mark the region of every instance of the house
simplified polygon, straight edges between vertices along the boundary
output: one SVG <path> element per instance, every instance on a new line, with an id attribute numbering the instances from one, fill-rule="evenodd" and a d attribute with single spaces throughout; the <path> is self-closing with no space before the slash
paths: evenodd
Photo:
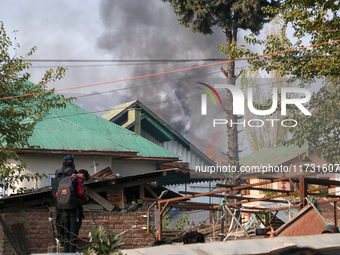
<path id="1" fill-rule="evenodd" d="M 195 169 L 196 166 L 204 167 L 217 166 L 214 161 L 190 142 L 167 123 L 158 116 L 141 102 L 137 100 L 116 106 L 104 114 L 103 118 L 110 121 L 138 134 L 147 139 L 151 142 L 175 154 L 179 157 L 179 161 L 171 162 L 164 162 L 158 166 L 161 169 L 175 169 L 170 175 L 165 176 L 160 179 L 160 183 L 169 189 L 176 192 L 181 191 L 206 192 L 216 188 L 216 184 L 223 183 L 226 177 L 222 174 L 199 173 Z M 197 223 L 204 219 L 210 219 L 209 212 L 202 212 L 202 214 L 195 212 L 190 219 Z M 212 202 L 220 203 L 220 199 L 212 198 L 203 197 L 193 200 L 196 202 L 201 202 L 205 203 Z M 181 212 L 177 215 L 171 215 L 174 223 L 181 217 Z"/>
<path id="2" fill-rule="evenodd" d="M 90 199 L 88 203 L 83 206 L 85 215 L 79 235 L 78 243 L 78 247 L 81 247 L 88 242 L 91 229 L 100 225 L 103 226 L 105 231 L 112 234 L 122 234 L 125 243 L 123 248 L 132 248 L 149 246 L 155 241 L 154 232 L 155 209 L 151 205 L 154 200 L 161 195 L 164 198 L 170 198 L 179 197 L 179 195 L 153 183 L 158 181 L 167 171 L 157 171 L 122 177 L 118 177 L 112 173 L 110 167 L 96 173 L 89 181 L 85 182 L 87 193 Z M 21 194 L 16 194 L 0 199 L 0 255 L 9 254 L 13 252 L 13 242 L 15 247 L 25 247 L 31 253 L 45 253 L 52 250 L 50 248 L 55 244 L 56 228 L 54 220 L 55 216 L 55 204 L 50 187 Z M 147 231 L 148 226 L 151 231 Z"/>
<path id="3" fill-rule="evenodd" d="M 65 108 L 57 109 L 51 109 L 44 115 L 42 120 L 36 124 L 33 134 L 28 140 L 30 146 L 35 146 L 37 149 L 25 148 L 19 148 L 18 154 L 27 164 L 26 173 L 35 174 L 35 173 L 46 174 L 48 177 L 36 182 L 23 181 L 18 187 L 35 188 L 50 186 L 56 169 L 61 167 L 63 156 L 69 154 L 73 155 L 77 169 L 87 169 L 91 175 L 96 173 L 96 168 L 102 169 L 109 166 L 113 172 L 118 173 L 122 176 L 133 175 L 143 173 L 152 172 L 156 170 L 158 164 L 166 162 L 178 161 L 178 156 L 165 149 L 130 131 L 106 120 L 72 103 L 67 103 Z M 17 162 L 9 162 L 12 164 L 17 164 Z"/>
<path id="4" fill-rule="evenodd" d="M 163 120 L 139 101 L 135 100 L 121 105 L 116 106 L 102 116 L 103 118 L 119 125 L 145 138 L 154 143 L 179 156 L 180 161 L 170 164 L 173 166 L 192 169 L 196 166 L 215 166 L 216 164 L 213 160 L 206 155 Z"/>
<path id="5" fill-rule="evenodd" d="M 319 158 L 316 154 L 322 148 L 320 147 L 315 148 L 313 152 L 304 158 L 299 156 L 309 150 L 307 144 L 300 148 L 296 145 L 273 147 L 275 148 L 267 148 L 253 153 L 240 159 L 240 164 L 244 169 L 253 170 L 244 173 L 241 177 L 242 178 L 249 183 L 253 183 L 261 181 L 265 181 L 269 178 L 276 178 L 293 176 L 298 174 L 303 171 L 308 170 L 312 173 L 323 174 L 323 178 L 328 178 L 335 179 L 335 174 L 333 173 L 325 175 L 323 172 L 322 167 L 324 164 L 328 164 L 326 160 Z M 286 190 L 290 191 L 295 189 L 290 182 L 284 181 L 283 182 L 267 184 L 260 187 L 262 188 Z M 250 190 L 246 195 L 262 195 L 260 191 L 254 190 Z M 336 192 L 336 189 L 331 189 L 330 192 Z M 316 170 L 313 171 L 313 166 Z"/>

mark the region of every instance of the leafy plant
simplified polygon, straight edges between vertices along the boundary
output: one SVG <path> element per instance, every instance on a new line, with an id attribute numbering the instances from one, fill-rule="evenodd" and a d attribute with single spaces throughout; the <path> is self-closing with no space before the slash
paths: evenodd
<path id="1" fill-rule="evenodd" d="M 105 232 L 103 226 L 99 226 L 98 228 L 95 228 L 91 230 L 91 234 L 93 239 L 93 245 L 89 248 L 85 250 L 83 250 L 83 254 L 86 255 L 123 255 L 119 247 L 123 244 L 122 240 L 123 238 L 118 236 L 114 236 L 110 234 L 109 233 L 106 237 Z"/>
<path id="2" fill-rule="evenodd" d="M 186 224 L 187 220 L 188 220 L 189 216 L 188 214 L 183 215 L 178 221 L 173 228 L 172 226 L 171 228 L 170 223 L 170 217 L 168 213 L 164 218 L 163 221 L 163 230 L 182 230 Z"/>
<path id="3" fill-rule="evenodd" d="M 35 84 L 29 81 L 31 75 L 27 70 L 33 65 L 29 62 L 25 61 L 25 57 L 31 57 L 36 50 L 36 47 L 31 48 L 25 56 L 17 56 L 17 51 L 20 47 L 19 43 L 12 43 L 10 38 L 6 33 L 3 22 L 0 22 L 0 120 L 0 187 L 4 187 L 8 189 L 16 190 L 22 181 L 41 180 L 44 176 L 37 174 L 28 174 L 24 173 L 26 166 L 25 162 L 17 155 L 17 150 L 24 148 L 37 149 L 29 145 L 28 140 L 33 133 L 35 124 L 42 119 L 45 113 L 51 108 L 61 108 L 66 106 L 66 102 L 71 100 L 66 99 L 61 95 L 53 94 L 54 89 L 47 91 L 47 85 L 49 82 L 59 80 L 63 78 L 66 72 L 67 68 L 59 67 L 55 70 L 51 69 L 47 70 L 39 83 Z"/>

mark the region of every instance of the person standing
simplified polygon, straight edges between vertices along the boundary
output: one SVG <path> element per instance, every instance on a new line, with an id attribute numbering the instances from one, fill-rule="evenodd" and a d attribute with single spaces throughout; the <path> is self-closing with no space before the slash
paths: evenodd
<path id="1" fill-rule="evenodd" d="M 63 158 L 62 167 L 56 170 L 55 173 L 55 177 L 52 184 L 52 193 L 55 199 L 56 204 L 55 208 L 56 216 L 56 221 L 57 237 L 61 244 L 62 246 L 63 244 L 64 230 L 61 215 L 61 211 L 58 207 L 57 204 L 56 195 L 58 187 L 60 181 L 67 176 L 71 176 L 73 174 L 77 174 L 77 170 L 75 169 L 74 160 L 72 156 L 68 155 Z"/>
<path id="2" fill-rule="evenodd" d="M 62 212 L 61 216 L 62 218 L 64 230 L 64 253 L 70 252 L 72 253 L 76 252 L 76 245 L 80 227 L 81 227 L 82 221 L 84 217 L 83 212 L 82 204 L 88 201 L 89 199 L 86 194 L 84 188 L 84 184 L 83 182 L 88 180 L 90 176 L 87 170 L 80 169 L 77 174 L 73 174 L 69 177 L 64 178 L 59 184 L 57 194 L 57 204 L 59 208 Z"/>

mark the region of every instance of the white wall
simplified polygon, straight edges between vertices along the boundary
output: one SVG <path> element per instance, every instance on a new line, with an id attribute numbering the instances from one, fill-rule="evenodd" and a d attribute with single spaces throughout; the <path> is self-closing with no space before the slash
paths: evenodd
<path id="1" fill-rule="evenodd" d="M 94 160 L 97 165 L 96 170 L 97 172 L 107 167 L 110 167 L 114 173 L 118 173 L 123 176 L 133 175 L 143 173 L 156 171 L 156 161 L 126 160 L 112 160 L 111 157 L 105 156 L 86 156 L 74 155 L 74 163 L 77 170 L 84 169 L 89 171 L 90 175 L 94 175 Z M 24 160 L 27 165 L 27 167 L 23 174 L 34 174 L 36 173 L 50 175 L 54 175 L 55 171 L 62 166 L 63 159 L 64 155 L 38 154 L 21 154 L 20 157 Z M 16 185 L 17 188 L 25 187 L 29 189 L 34 188 L 41 188 L 45 186 L 49 186 L 49 177 L 43 179 L 40 181 L 29 181 L 25 180 Z M 5 192 L 8 195 L 14 192 L 11 189 Z M 17 164 L 19 163 L 11 161 L 8 163 Z"/>
<path id="2" fill-rule="evenodd" d="M 20 157 L 24 160 L 27 165 L 27 167 L 24 173 L 31 174 L 40 173 L 38 174 L 54 175 L 56 169 L 62 167 L 62 164 L 64 155 L 38 154 L 20 154 Z M 96 166 L 98 173 L 98 171 L 111 166 L 111 157 L 103 156 L 82 156 L 74 155 L 74 163 L 77 170 L 84 169 L 89 171 L 90 175 L 94 174 L 93 162 L 94 161 L 100 165 Z M 41 188 L 45 186 L 49 186 L 49 178 L 45 178 L 40 181 L 29 181 L 25 180 L 17 185 L 18 188 L 22 187 L 31 188 Z M 7 194 L 8 195 L 13 191 L 8 191 Z M 9 162 L 15 164 L 18 162 Z"/>
<path id="3" fill-rule="evenodd" d="M 195 166 L 208 166 L 199 158 L 192 153 L 181 144 L 178 141 L 174 140 L 162 143 L 146 131 L 142 129 L 141 134 L 143 137 L 156 144 L 173 153 L 179 156 L 181 162 L 188 162 L 189 164 L 189 168 L 194 170 Z"/>
<path id="4" fill-rule="evenodd" d="M 133 175 L 150 172 L 156 171 L 156 161 L 152 161 L 132 160 L 112 160 L 112 163 L 111 168 L 114 173 L 119 173 L 122 177 L 125 176 Z"/>

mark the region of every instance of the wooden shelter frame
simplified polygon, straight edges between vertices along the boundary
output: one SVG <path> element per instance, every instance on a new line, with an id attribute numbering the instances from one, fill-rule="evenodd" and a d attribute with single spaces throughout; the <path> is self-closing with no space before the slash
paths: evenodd
<path id="1" fill-rule="evenodd" d="M 320 194 L 311 193 L 313 192 L 336 187 L 340 187 L 340 181 L 324 179 L 305 178 L 305 176 L 309 176 L 315 173 L 305 173 L 294 176 L 274 179 L 271 178 L 266 181 L 259 182 L 251 184 L 235 186 L 231 185 L 218 185 L 226 188 L 202 193 L 190 192 L 179 192 L 187 196 L 168 199 L 160 199 L 156 200 L 158 205 L 158 240 L 162 240 L 162 223 L 164 218 L 170 210 L 165 210 L 168 208 L 170 209 L 174 207 L 178 208 L 206 210 L 213 211 L 221 210 L 220 205 L 216 204 L 191 202 L 187 201 L 191 198 L 195 198 L 204 196 L 219 197 L 223 198 L 224 197 L 227 202 L 227 198 L 240 199 L 240 201 L 225 204 L 228 208 L 259 201 L 274 202 L 285 202 L 280 200 L 274 200 L 272 199 L 300 194 L 300 202 L 286 207 L 269 209 L 254 207 L 243 207 L 242 212 L 248 213 L 265 214 L 266 216 L 265 225 L 269 225 L 269 214 L 274 211 L 286 210 L 294 208 L 299 208 L 301 209 L 308 204 L 308 200 L 306 199 L 309 195 L 320 196 Z M 227 195 L 227 191 L 246 190 L 249 189 L 264 191 L 274 191 L 282 194 L 279 194 L 266 197 L 258 198 L 231 196 Z M 295 190 L 291 191 L 275 189 L 271 189 L 256 187 L 266 184 L 280 182 L 282 181 L 288 181 L 291 183 Z M 334 221 L 336 225 L 336 202 L 340 200 L 340 196 L 325 194 L 321 195 L 325 197 L 330 197 L 334 199 L 318 202 L 318 204 L 329 203 L 334 202 Z M 308 184 L 324 185 L 324 187 L 308 189 Z M 221 229 L 223 229 L 223 221 L 221 221 Z M 299 183 L 299 190 L 295 183 Z M 224 193 L 223 195 L 219 195 L 218 193 Z M 263 179 L 268 179 L 264 177 L 260 177 Z"/>

